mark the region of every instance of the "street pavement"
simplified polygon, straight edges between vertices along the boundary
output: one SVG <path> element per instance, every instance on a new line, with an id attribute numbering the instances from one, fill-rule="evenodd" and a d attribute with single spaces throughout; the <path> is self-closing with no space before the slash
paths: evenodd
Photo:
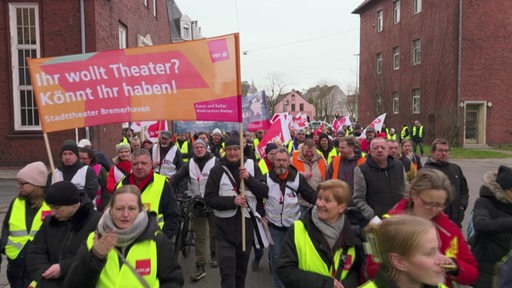
<path id="1" fill-rule="evenodd" d="M 482 179 L 484 173 L 488 171 L 497 171 L 498 165 L 506 165 L 512 168 L 512 158 L 507 158 L 503 159 L 458 159 L 451 161 L 460 165 L 467 179 L 470 192 L 469 206 L 466 212 L 466 218 L 472 209 L 474 202 L 478 196 L 479 189 L 483 182 Z M 198 282 L 192 283 L 188 277 L 194 268 L 193 253 L 193 249 L 191 255 L 185 258 L 180 254 L 179 258 L 185 278 L 185 287 L 220 287 L 220 278 L 218 268 L 211 268 L 208 261 L 206 268 L 207 276 Z M 16 183 L 13 179 L 15 176 L 16 171 L 0 171 L 0 221 L 3 221 L 8 206 L 10 202 L 17 194 Z M 267 288 L 273 286 L 272 278 L 269 267 L 266 254 L 262 260 L 259 271 L 251 271 L 252 256 L 249 263 L 248 274 L 246 282 L 246 287 L 251 288 Z M 7 263 L 4 256 L 3 259 L 0 274 L 0 288 L 9 287 L 5 272 Z M 466 219 L 463 224 L 463 231 L 465 234 L 466 224 Z"/>

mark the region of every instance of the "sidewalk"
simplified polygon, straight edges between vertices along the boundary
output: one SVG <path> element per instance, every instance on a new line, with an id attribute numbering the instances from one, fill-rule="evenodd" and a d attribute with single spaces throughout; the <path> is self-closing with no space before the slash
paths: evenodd
<path id="1" fill-rule="evenodd" d="M 16 178 L 17 173 L 22 167 L 18 168 L 0 168 L 0 180 L 15 180 Z"/>

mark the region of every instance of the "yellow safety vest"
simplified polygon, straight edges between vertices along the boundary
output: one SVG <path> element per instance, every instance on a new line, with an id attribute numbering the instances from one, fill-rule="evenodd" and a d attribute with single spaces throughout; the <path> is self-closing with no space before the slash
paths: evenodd
<path id="1" fill-rule="evenodd" d="M 156 242 L 152 240 L 143 240 L 145 241 L 135 243 L 130 249 L 126 257 L 126 261 L 138 272 L 150 287 L 160 287 L 157 277 L 157 263 L 158 259 L 157 254 Z M 96 287 L 142 287 L 142 285 L 129 267 L 123 263 L 120 264 L 118 254 L 112 248 L 107 255 L 107 260 L 105 265 L 102 270 L 99 278 Z M 87 240 L 87 246 L 89 250 L 92 249 L 94 236 L 94 232 L 91 232 Z"/>
<path id="2" fill-rule="evenodd" d="M 335 252 L 333 261 L 334 267 L 328 267 L 316 249 L 302 221 L 299 220 L 294 222 L 294 240 L 297 251 L 299 269 L 331 277 L 338 268 L 339 270 L 340 259 L 344 249 L 340 249 Z M 355 247 L 350 247 L 347 252 L 344 265 L 341 275 L 341 279 L 337 279 L 341 281 L 346 278 L 352 266 L 356 259 Z"/>
<path id="3" fill-rule="evenodd" d="M 52 214 L 51 213 L 49 206 L 44 202 L 34 217 L 30 231 L 27 230 L 25 217 L 26 215 L 26 200 L 16 198 L 13 203 L 11 213 L 9 220 L 9 234 L 6 246 L 5 247 L 5 253 L 8 258 L 12 260 L 16 259 L 23 248 L 28 241 L 32 241 L 35 235 L 39 230 L 45 217 Z"/>
<path id="4" fill-rule="evenodd" d="M 253 139 L 253 146 L 256 152 L 255 155 L 255 159 L 257 160 L 261 159 L 258 151 L 258 146 L 260 141 L 257 137 Z"/>
<path id="5" fill-rule="evenodd" d="M 269 171 L 266 163 L 264 159 L 261 159 L 258 164 L 259 167 L 262 173 L 262 175 L 266 175 Z"/>
<path id="6" fill-rule="evenodd" d="M 189 152 L 188 150 L 189 144 L 188 146 L 189 141 L 184 141 L 180 148 L 180 151 L 183 155 Z M 183 157 L 183 162 L 185 163 L 189 161 L 189 158 L 187 158 Z M 177 143 L 179 147 L 179 142 L 177 142 Z"/>
<path id="7" fill-rule="evenodd" d="M 387 137 L 388 140 L 395 140 L 396 141 L 397 140 L 397 136 L 396 133 L 392 135 L 388 134 Z"/>
<path id="8" fill-rule="evenodd" d="M 164 186 L 167 180 L 167 178 L 154 172 L 153 177 L 153 182 L 146 187 L 141 193 L 141 199 L 147 211 L 151 211 L 157 213 L 157 222 L 162 230 L 164 223 L 163 214 L 159 214 L 159 206 Z M 123 186 L 124 177 L 118 184 L 116 188 Z"/>
<path id="9" fill-rule="evenodd" d="M 417 136 L 421 138 L 423 137 L 423 127 L 425 126 L 421 125 L 418 130 L 418 134 L 416 135 L 417 129 L 418 128 L 414 125 L 412 129 L 412 135 L 415 136 Z"/>
<path id="10" fill-rule="evenodd" d="M 328 155 L 327 159 L 324 160 L 326 160 L 328 165 L 330 164 L 334 157 L 338 156 L 339 154 L 336 148 L 333 149 L 332 148 Z M 319 149 L 317 149 L 317 153 L 323 156 L 323 154 L 321 150 Z"/>
<path id="11" fill-rule="evenodd" d="M 288 141 L 287 145 L 286 143 L 287 149 L 288 151 L 290 155 L 291 155 L 294 150 L 294 143 L 293 138 L 292 140 Z"/>
<path id="12" fill-rule="evenodd" d="M 374 280 L 371 280 L 369 281 L 364 284 L 358 287 L 363 288 L 379 288 L 374 282 Z M 437 288 L 449 288 L 446 285 L 442 284 L 438 284 Z"/>

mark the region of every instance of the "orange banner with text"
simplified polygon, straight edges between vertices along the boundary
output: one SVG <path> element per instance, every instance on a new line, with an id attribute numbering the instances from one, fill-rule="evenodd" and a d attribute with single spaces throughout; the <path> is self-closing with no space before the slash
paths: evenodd
<path id="1" fill-rule="evenodd" d="M 242 122 L 241 90 L 238 33 L 218 37 L 163 45 L 138 48 L 132 48 L 66 56 L 28 60 L 33 89 L 44 133 L 80 127 L 122 122 L 156 120 L 209 121 Z"/>

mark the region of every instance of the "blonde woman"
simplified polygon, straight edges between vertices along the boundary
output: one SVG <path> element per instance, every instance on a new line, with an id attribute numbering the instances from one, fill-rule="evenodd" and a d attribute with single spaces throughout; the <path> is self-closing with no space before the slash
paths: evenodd
<path id="1" fill-rule="evenodd" d="M 372 227 L 371 233 L 375 236 L 376 242 L 372 249 L 374 249 L 373 253 L 378 255 L 381 261 L 381 267 L 375 279 L 368 282 L 359 287 L 366 288 L 408 288 L 447 287 L 443 284 L 445 276 L 445 271 L 443 267 L 447 260 L 447 257 L 440 253 L 438 235 L 433 223 L 430 221 L 420 217 L 409 215 L 398 215 L 384 220 L 382 224 Z"/>

